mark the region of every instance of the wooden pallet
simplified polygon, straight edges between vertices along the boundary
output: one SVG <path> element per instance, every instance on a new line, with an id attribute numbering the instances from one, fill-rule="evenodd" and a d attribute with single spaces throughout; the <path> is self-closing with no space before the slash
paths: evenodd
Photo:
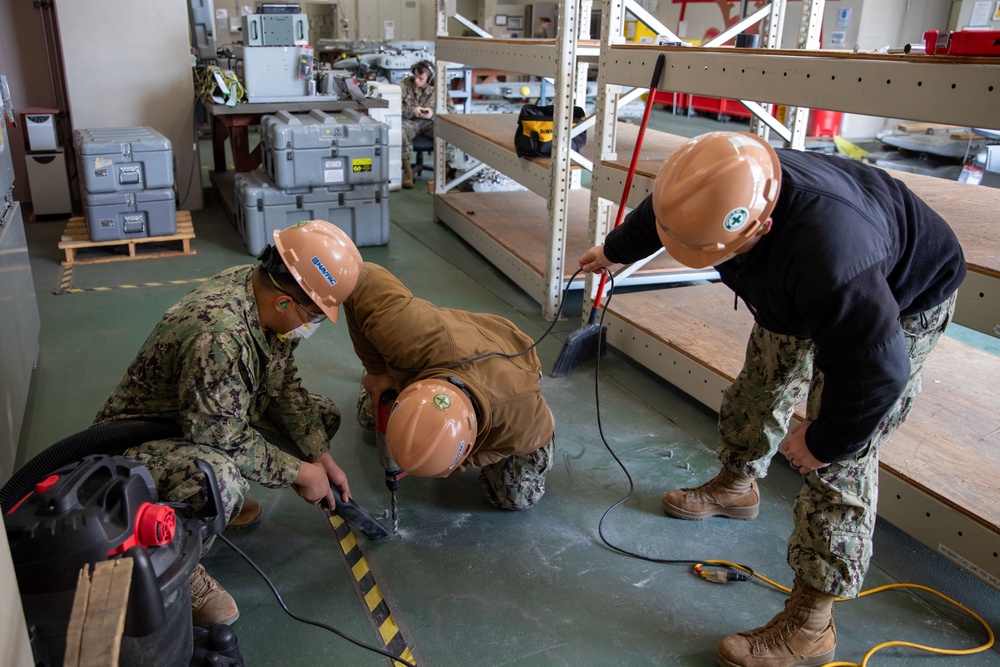
<path id="1" fill-rule="evenodd" d="M 193 255 L 197 252 L 191 248 L 190 241 L 195 237 L 190 211 L 176 211 L 176 233 L 172 235 L 104 241 L 91 241 L 85 217 L 74 217 L 69 220 L 58 247 L 65 251 L 66 256 L 60 265 L 65 266 L 189 255 Z M 77 251 L 89 248 L 105 248 L 112 252 L 82 257 L 77 256 Z M 163 249 L 162 245 L 180 242 L 181 249 Z M 138 246 L 145 246 L 142 251 L 137 252 Z M 129 254 L 118 252 L 127 248 Z"/>

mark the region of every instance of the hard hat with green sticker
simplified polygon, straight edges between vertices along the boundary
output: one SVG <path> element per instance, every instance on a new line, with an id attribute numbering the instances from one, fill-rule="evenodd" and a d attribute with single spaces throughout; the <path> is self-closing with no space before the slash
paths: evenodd
<path id="1" fill-rule="evenodd" d="M 737 207 L 728 213 L 723 220 L 723 225 L 727 232 L 735 232 L 741 229 L 748 223 L 750 216 L 748 209 L 744 207 Z"/>

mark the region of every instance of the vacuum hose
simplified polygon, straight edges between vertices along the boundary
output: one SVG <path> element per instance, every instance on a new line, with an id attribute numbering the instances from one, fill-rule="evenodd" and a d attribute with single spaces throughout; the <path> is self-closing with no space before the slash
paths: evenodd
<path id="1" fill-rule="evenodd" d="M 16 471 L 0 491 L 0 510 L 5 514 L 24 497 L 32 491 L 37 483 L 50 473 L 60 468 L 94 454 L 119 455 L 129 448 L 148 441 L 180 436 L 180 428 L 173 420 L 159 419 L 127 419 L 113 421 L 93 426 L 62 439 L 34 457 Z"/>
<path id="2" fill-rule="evenodd" d="M 37 455 L 16 471 L 0 491 L 0 510 L 5 514 L 34 489 L 35 485 L 55 470 L 95 454 L 120 455 L 129 448 L 149 441 L 182 437 L 181 427 L 171 419 L 137 418 L 115 420 L 92 426 L 62 439 Z M 370 539 L 381 539 L 390 535 L 389 531 L 353 500 L 344 503 L 336 487 L 332 487 L 338 506 L 336 512 L 346 521 L 360 530 Z M 253 426 L 264 440 L 302 461 L 306 458 L 298 447 L 286 436 L 259 426 Z"/>
<path id="3" fill-rule="evenodd" d="M 92 426 L 62 439 L 37 455 L 17 470 L 0 491 L 0 507 L 5 514 L 34 488 L 37 483 L 50 473 L 60 468 L 94 454 L 120 455 L 129 448 L 149 441 L 182 437 L 181 427 L 171 419 L 137 418 L 115 420 Z M 300 459 L 305 458 L 297 446 L 287 438 L 262 427 L 255 427 L 265 441 Z"/>

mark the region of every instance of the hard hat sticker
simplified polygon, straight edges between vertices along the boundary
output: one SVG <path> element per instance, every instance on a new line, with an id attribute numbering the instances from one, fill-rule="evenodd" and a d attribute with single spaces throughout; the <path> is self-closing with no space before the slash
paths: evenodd
<path id="1" fill-rule="evenodd" d="M 459 447 L 455 457 L 448 467 L 449 470 L 455 467 L 455 466 L 461 458 L 462 454 L 466 447 L 466 443 L 463 439 L 459 444 Z"/>
<path id="2" fill-rule="evenodd" d="M 450 398 L 446 393 L 441 393 L 434 396 L 433 401 L 433 406 L 437 409 L 441 411 L 448 410 L 446 409 L 450 408 L 452 403 Z"/>
<path id="3" fill-rule="evenodd" d="M 729 212 L 725 217 L 723 223 L 725 230 L 729 232 L 735 232 L 743 228 L 749 221 L 750 217 L 749 212 L 746 208 L 739 207 Z"/>
<path id="4" fill-rule="evenodd" d="M 331 286 L 336 285 L 337 281 L 318 258 L 315 255 L 311 260 L 312 263 Z"/>

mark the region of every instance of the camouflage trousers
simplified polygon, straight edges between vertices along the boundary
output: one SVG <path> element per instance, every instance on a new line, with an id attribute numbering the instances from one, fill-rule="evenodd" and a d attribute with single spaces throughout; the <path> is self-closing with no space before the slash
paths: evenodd
<path id="1" fill-rule="evenodd" d="M 909 379 L 897 403 L 887 413 L 863 448 L 854 456 L 804 475 L 802 488 L 794 503 L 794 529 L 788 543 L 788 564 L 810 586 L 836 596 L 853 598 L 859 593 L 870 562 L 878 493 L 878 452 L 906 418 L 921 387 L 922 366 L 951 318 L 956 301 L 954 294 L 942 304 L 915 315 L 900 318 L 911 366 Z M 743 371 L 724 393 L 719 419 L 720 460 L 730 471 L 757 478 L 765 477 L 771 460 L 784 436 L 796 406 L 806 400 L 806 419 L 815 420 L 819 415 L 824 377 L 813 365 L 815 350 L 813 341 L 775 334 L 755 325 L 749 339 Z"/>
<path id="2" fill-rule="evenodd" d="M 401 128 L 402 136 L 401 152 L 403 164 L 409 163 L 414 139 L 417 135 L 425 135 L 433 139 L 434 137 L 434 119 L 403 119 Z M 454 161 L 454 147 L 448 144 L 446 148 L 446 164 L 451 165 Z"/>
<path id="3" fill-rule="evenodd" d="M 240 461 L 224 451 L 210 445 L 194 443 L 177 438 L 172 438 L 147 442 L 127 450 L 124 456 L 138 461 L 147 467 L 153 477 L 160 500 L 177 503 L 185 503 L 195 507 L 201 506 L 208 498 L 205 477 L 195 464 L 196 459 L 205 460 L 213 470 L 218 483 L 224 513 L 227 523 L 240 513 L 249 485 L 241 470 Z M 341 413 L 332 401 L 320 395 L 309 394 L 321 413 L 328 440 L 332 438 L 340 426 Z M 203 542 L 202 555 L 208 552 L 214 540 L 214 535 Z M 266 428 L 278 432 L 271 424 L 260 424 Z"/>
<path id="4" fill-rule="evenodd" d="M 501 509 L 512 510 L 525 510 L 537 503 L 545 493 L 545 479 L 553 464 L 554 442 L 555 438 L 553 433 L 553 439 L 538 449 L 529 453 L 509 456 L 496 463 L 483 466 L 480 471 L 479 478 L 480 486 L 490 503 Z"/>
<path id="5" fill-rule="evenodd" d="M 540 500 L 545 491 L 545 479 L 552 466 L 555 436 L 552 440 L 536 450 L 525 454 L 510 456 L 496 463 L 483 466 L 479 475 L 480 485 L 489 502 L 500 509 L 521 510 L 530 508 Z M 365 429 L 374 431 L 375 424 L 370 397 L 362 386 L 359 393 L 356 410 L 359 423 Z"/>

